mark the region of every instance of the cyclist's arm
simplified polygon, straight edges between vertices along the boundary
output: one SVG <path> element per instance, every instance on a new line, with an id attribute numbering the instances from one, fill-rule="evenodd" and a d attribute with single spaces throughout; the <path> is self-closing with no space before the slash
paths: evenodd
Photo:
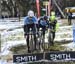
<path id="1" fill-rule="evenodd" d="M 56 18 L 54 21 L 54 24 L 58 23 L 57 22 Z"/>
<path id="2" fill-rule="evenodd" d="M 24 33 L 26 32 L 27 28 L 27 20 L 28 22 L 27 17 L 24 18 L 24 23 L 23 27 Z"/>
<path id="3" fill-rule="evenodd" d="M 33 20 L 34 23 L 36 28 L 38 27 L 38 20 L 34 15 Z"/>
<path id="4" fill-rule="evenodd" d="M 49 21 L 47 19 L 47 29 L 49 26 Z"/>
<path id="5" fill-rule="evenodd" d="M 34 18 L 34 23 L 37 24 L 38 24 L 38 20 L 35 16 Z"/>
<path id="6" fill-rule="evenodd" d="M 27 25 L 28 23 L 28 17 L 27 15 L 24 19 L 24 25 Z"/>

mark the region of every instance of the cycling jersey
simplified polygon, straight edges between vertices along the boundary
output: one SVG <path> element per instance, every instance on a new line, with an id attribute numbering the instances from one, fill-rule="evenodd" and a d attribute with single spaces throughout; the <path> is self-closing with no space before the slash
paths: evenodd
<path id="1" fill-rule="evenodd" d="M 44 20 L 43 16 L 42 18 L 40 18 L 38 22 L 39 22 L 39 25 L 44 26 L 48 25 L 48 20 Z"/>
<path id="2" fill-rule="evenodd" d="M 56 19 L 55 12 L 53 10 L 51 13 L 50 19 L 49 17 L 50 22 L 54 22 Z"/>
<path id="3" fill-rule="evenodd" d="M 40 20 L 40 24 L 43 26 L 46 26 L 47 24 L 48 23 L 44 20 Z"/>
<path id="4" fill-rule="evenodd" d="M 34 24 L 32 23 L 37 24 L 38 24 L 37 18 L 34 16 L 35 17 L 30 17 L 28 16 L 24 18 L 24 25 L 30 24 Z"/>
<path id="5" fill-rule="evenodd" d="M 49 28 L 53 28 L 53 29 L 55 33 L 57 21 L 56 18 L 54 10 L 53 12 L 52 10 L 51 15 L 49 19 L 49 24 L 50 22 Z"/>
<path id="6" fill-rule="evenodd" d="M 53 21 L 55 20 L 55 16 L 50 16 L 50 20 Z"/>
<path id="7" fill-rule="evenodd" d="M 55 27 L 56 31 L 59 29 L 59 23 L 56 23 L 56 29 Z"/>

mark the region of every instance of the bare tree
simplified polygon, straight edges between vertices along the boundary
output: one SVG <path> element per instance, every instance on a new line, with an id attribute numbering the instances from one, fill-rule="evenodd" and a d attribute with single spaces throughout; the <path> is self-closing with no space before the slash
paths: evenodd
<path id="1" fill-rule="evenodd" d="M 37 11 L 36 8 L 36 0 L 2 0 L 2 3 L 1 2 L 2 7 L 2 11 L 6 10 L 5 11 L 7 10 L 11 16 L 17 16 L 17 14 L 21 14 L 19 15 L 24 16 L 26 15 L 28 10 L 31 9 L 35 11 Z M 65 7 L 71 6 L 75 6 L 75 0 L 55 0 L 57 4 L 59 7 L 59 9 L 60 7 L 62 11 L 63 11 Z M 40 8 L 43 8 L 43 1 L 49 1 L 47 0 L 40 0 Z M 56 10 L 57 10 L 57 9 L 56 5 L 53 4 Z M 54 0 L 52 0 L 52 1 L 53 1 Z M 42 10 L 41 11 L 42 13 Z M 1 1 L 1 0 L 0 0 L 0 1 Z"/>

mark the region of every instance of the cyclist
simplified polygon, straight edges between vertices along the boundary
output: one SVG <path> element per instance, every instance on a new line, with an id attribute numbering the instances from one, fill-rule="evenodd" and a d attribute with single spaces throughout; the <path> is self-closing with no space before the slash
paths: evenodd
<path id="1" fill-rule="evenodd" d="M 53 43 L 55 37 L 56 27 L 57 22 L 56 18 L 55 13 L 54 11 L 51 11 L 51 14 L 49 20 L 49 24 L 50 24 L 49 28 L 52 29 L 53 38 L 53 42 L 52 40 L 51 45 L 55 45 Z"/>
<path id="2" fill-rule="evenodd" d="M 49 24 L 48 21 L 48 17 L 46 16 L 42 17 L 41 17 L 38 22 L 39 26 L 39 28 L 42 28 L 43 33 L 43 37 L 45 37 L 45 33 L 46 29 L 47 28 Z"/>
<path id="3" fill-rule="evenodd" d="M 30 51 L 29 40 L 29 31 L 31 27 L 34 37 L 34 41 L 35 43 L 34 46 L 36 51 L 36 32 L 37 26 L 36 26 L 38 23 L 37 19 L 34 15 L 34 12 L 31 10 L 28 11 L 28 17 L 27 15 L 24 19 L 24 29 L 25 35 L 23 35 L 27 38 L 26 39 L 28 50 L 28 52 L 32 52 Z"/>
<path id="4" fill-rule="evenodd" d="M 72 14 L 73 13 L 69 10 L 67 14 L 68 16 L 68 24 L 71 25 Z"/>
<path id="5" fill-rule="evenodd" d="M 40 37 L 39 46 L 41 45 L 41 47 L 40 47 L 41 51 L 44 51 L 45 48 L 45 33 L 48 26 L 50 24 L 48 23 L 48 17 L 47 16 L 44 16 L 42 17 L 38 20 L 38 25 L 39 25 L 39 31 L 41 27 L 41 37 L 40 34 L 39 34 L 39 37 Z M 39 33 L 40 33 L 40 32 Z"/>

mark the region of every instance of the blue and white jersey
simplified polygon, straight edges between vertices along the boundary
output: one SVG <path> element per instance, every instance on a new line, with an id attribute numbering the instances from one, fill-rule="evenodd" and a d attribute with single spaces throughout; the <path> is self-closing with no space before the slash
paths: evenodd
<path id="1" fill-rule="evenodd" d="M 43 26 L 46 26 L 47 24 L 48 23 L 44 20 L 40 20 L 40 24 Z"/>
<path id="2" fill-rule="evenodd" d="M 31 18 L 28 16 L 27 15 L 24 19 L 24 25 L 30 24 L 34 24 L 32 23 L 37 24 L 38 24 L 38 21 L 36 17 L 35 16 Z"/>

